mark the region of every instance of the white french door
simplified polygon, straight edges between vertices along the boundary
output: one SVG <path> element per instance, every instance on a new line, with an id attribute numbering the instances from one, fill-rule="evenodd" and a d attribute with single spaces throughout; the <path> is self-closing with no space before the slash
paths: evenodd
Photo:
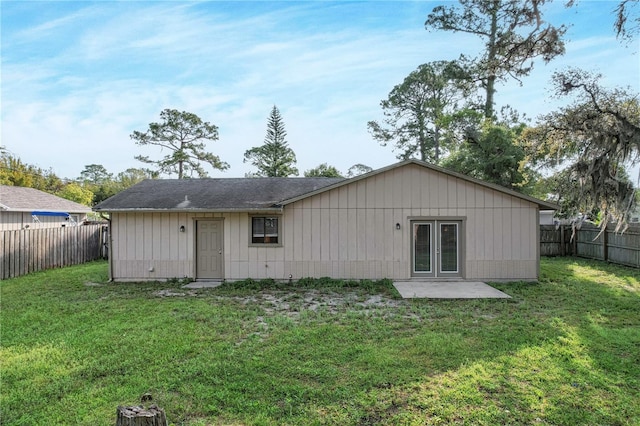
<path id="1" fill-rule="evenodd" d="M 461 277 L 460 243 L 461 221 L 439 220 L 411 221 L 412 231 L 412 275 L 427 277 Z"/>

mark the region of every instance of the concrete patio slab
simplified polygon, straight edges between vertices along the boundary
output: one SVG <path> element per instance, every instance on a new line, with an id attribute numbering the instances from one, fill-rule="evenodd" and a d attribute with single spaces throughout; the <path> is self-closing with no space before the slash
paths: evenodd
<path id="1" fill-rule="evenodd" d="M 510 298 L 512 297 L 482 282 L 448 281 L 448 282 L 414 281 L 398 281 L 393 284 L 403 298 L 421 298 L 444 299 L 468 299 L 491 298 Z"/>

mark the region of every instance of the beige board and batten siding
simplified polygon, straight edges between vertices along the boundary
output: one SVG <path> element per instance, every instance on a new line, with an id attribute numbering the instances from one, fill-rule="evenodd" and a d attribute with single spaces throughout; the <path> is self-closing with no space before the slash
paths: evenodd
<path id="1" fill-rule="evenodd" d="M 183 277 L 196 278 L 196 225 L 198 221 L 217 219 L 223 219 L 223 250 L 224 262 L 223 269 L 226 279 L 251 278 L 281 278 L 285 276 L 283 247 L 260 247 L 250 246 L 249 225 L 251 216 L 245 212 L 224 213 L 112 212 L 111 223 L 113 231 L 111 257 L 113 278 L 118 281 L 135 281 L 158 280 Z M 180 232 L 180 226 L 185 226 L 185 232 Z M 272 211 L 263 214 L 273 215 Z"/>
<path id="2" fill-rule="evenodd" d="M 462 221 L 462 278 L 469 280 L 537 280 L 539 266 L 538 245 L 538 205 L 534 203 L 464 179 L 414 164 L 392 168 L 297 200 L 285 205 L 281 212 L 264 212 L 280 215 L 281 246 L 257 246 L 249 244 L 250 214 L 246 212 L 230 213 L 113 213 L 113 277 L 119 280 L 157 279 L 176 277 L 195 277 L 195 222 L 200 219 L 224 218 L 224 275 L 226 279 L 263 278 L 281 279 L 325 276 L 350 279 L 376 278 L 407 279 L 411 277 L 411 220 L 445 219 Z M 186 233 L 178 232 L 181 225 L 187 226 Z M 402 229 L 395 229 L 398 222 Z"/>
<path id="3" fill-rule="evenodd" d="M 301 200 L 286 206 L 284 243 L 286 255 L 285 270 L 291 270 L 294 277 L 307 276 L 330 276 L 342 278 L 378 278 L 407 279 L 411 274 L 411 233 L 410 220 L 433 219 L 461 220 L 463 275 L 464 279 L 536 279 L 538 275 L 538 251 L 537 205 L 530 202 L 460 178 L 411 164 L 404 167 L 395 168 Z M 395 229 L 398 222 L 401 226 L 400 230 Z"/>
<path id="4" fill-rule="evenodd" d="M 192 232 L 192 214 L 185 213 L 153 212 L 141 213 L 111 213 L 111 257 L 113 278 L 120 280 L 148 280 L 172 278 L 193 277 L 193 256 L 194 252 Z M 186 226 L 186 233 L 179 230 L 181 225 Z"/>

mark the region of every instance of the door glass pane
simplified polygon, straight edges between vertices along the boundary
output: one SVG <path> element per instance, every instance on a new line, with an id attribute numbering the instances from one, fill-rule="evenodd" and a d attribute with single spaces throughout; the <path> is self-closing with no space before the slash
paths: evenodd
<path id="1" fill-rule="evenodd" d="M 457 247 L 458 245 L 457 224 L 453 223 L 447 224 L 440 224 L 440 262 L 441 266 L 440 270 L 443 272 L 458 272 L 458 252 Z"/>
<path id="2" fill-rule="evenodd" d="M 414 224 L 414 272 L 431 272 L 431 224 Z"/>

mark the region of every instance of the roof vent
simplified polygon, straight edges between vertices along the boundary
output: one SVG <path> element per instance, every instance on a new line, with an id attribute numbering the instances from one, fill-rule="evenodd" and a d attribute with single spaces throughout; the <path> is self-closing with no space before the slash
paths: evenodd
<path id="1" fill-rule="evenodd" d="M 188 208 L 191 203 L 189 200 L 187 195 L 185 195 L 185 197 L 184 201 L 181 202 L 176 205 L 176 208 Z"/>

